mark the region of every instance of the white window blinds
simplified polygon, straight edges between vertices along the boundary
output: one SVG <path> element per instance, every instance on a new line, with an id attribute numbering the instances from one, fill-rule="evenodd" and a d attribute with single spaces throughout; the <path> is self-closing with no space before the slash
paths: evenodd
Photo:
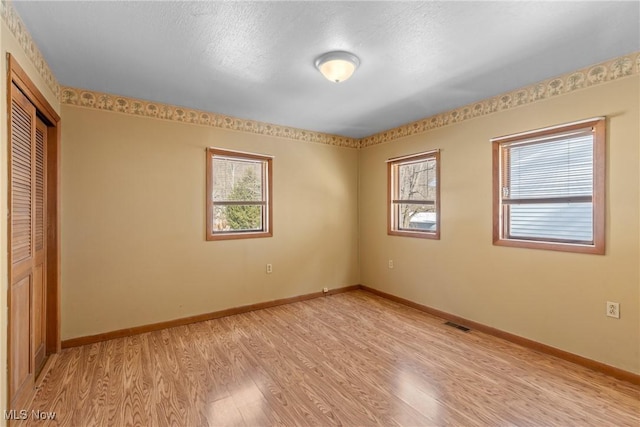
<path id="1" fill-rule="evenodd" d="M 581 129 L 555 135 L 520 141 L 502 146 L 502 203 L 505 209 L 505 220 L 506 233 L 509 238 L 593 244 L 593 189 L 594 173 L 593 152 L 594 140 L 592 127 Z"/>

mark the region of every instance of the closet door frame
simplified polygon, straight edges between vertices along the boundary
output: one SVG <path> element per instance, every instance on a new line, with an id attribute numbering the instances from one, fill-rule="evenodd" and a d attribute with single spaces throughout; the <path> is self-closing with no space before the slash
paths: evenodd
<path id="1" fill-rule="evenodd" d="M 60 162 L 61 123 L 60 117 L 11 54 L 7 52 L 7 111 L 6 115 L 7 125 L 7 138 L 10 131 L 11 88 L 14 83 L 34 106 L 38 115 L 47 126 L 47 143 L 45 155 L 46 171 L 45 181 L 47 185 L 45 197 L 46 212 L 45 217 L 46 228 L 44 237 L 45 241 L 46 289 L 46 355 L 58 353 L 61 349 L 60 322 L 61 318 L 60 307 Z M 8 238 L 8 301 L 11 302 L 11 278 L 13 274 L 11 258 L 12 242 Z M 6 407 L 12 409 L 12 404 L 25 404 L 34 393 L 35 388 L 18 402 L 14 401 L 16 396 L 12 396 L 8 393 Z M 7 325 L 7 354 L 8 372 L 12 372 L 10 331 L 11 325 Z M 11 213 L 11 183 L 8 179 L 8 208 Z M 9 168 L 11 167 L 11 141 L 8 139 L 8 156 Z M 7 221 L 7 236 L 11 236 L 11 221 Z M 46 363 L 40 374 L 40 378 L 46 373 L 47 369 Z M 7 318 L 11 319 L 11 312 Z"/>

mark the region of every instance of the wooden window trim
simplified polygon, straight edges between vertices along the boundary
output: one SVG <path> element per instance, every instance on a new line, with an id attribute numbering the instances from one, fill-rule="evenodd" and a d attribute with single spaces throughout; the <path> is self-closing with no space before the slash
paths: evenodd
<path id="1" fill-rule="evenodd" d="M 387 234 L 393 236 L 398 236 L 438 240 L 440 239 L 440 150 L 433 150 L 431 151 L 398 157 L 387 160 Z M 436 232 L 426 231 L 409 231 L 396 229 L 395 224 L 397 213 L 394 215 L 395 206 L 393 196 L 399 193 L 398 184 L 394 179 L 394 166 L 405 163 L 421 161 L 421 160 L 434 159 L 436 163 L 436 191 L 435 200 L 436 228 Z"/>
<path id="2" fill-rule="evenodd" d="M 492 139 L 493 179 L 493 245 L 500 246 L 526 248 L 601 255 L 605 254 L 605 214 L 606 144 L 606 119 L 601 117 L 576 122 Z M 589 126 L 593 127 L 593 193 L 592 197 L 593 209 L 593 244 L 574 243 L 551 241 L 551 239 L 543 241 L 512 239 L 503 236 L 505 222 L 508 216 L 506 205 L 502 203 L 501 187 L 502 169 L 500 154 L 500 148 L 504 144 L 526 139 L 551 135 L 584 128 Z"/>
<path id="3" fill-rule="evenodd" d="M 206 155 L 206 241 L 232 240 L 271 237 L 273 236 L 273 164 L 273 157 L 238 151 L 234 151 L 215 148 L 206 148 Z M 266 217 L 264 221 L 265 230 L 257 231 L 215 232 L 214 233 L 213 214 L 213 159 L 214 155 L 225 156 L 232 158 L 263 161 L 266 165 L 262 178 L 264 188 L 266 193 L 263 201 L 254 203 L 258 205 L 266 206 Z"/>

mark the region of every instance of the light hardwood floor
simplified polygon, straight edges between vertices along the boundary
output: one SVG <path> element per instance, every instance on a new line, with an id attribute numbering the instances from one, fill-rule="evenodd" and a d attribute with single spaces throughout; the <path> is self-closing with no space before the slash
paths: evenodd
<path id="1" fill-rule="evenodd" d="M 56 421 L 28 421 L 17 425 L 113 426 L 136 425 L 142 426 L 331 425 L 438 426 L 442 425 L 597 426 L 640 426 L 640 388 L 562 360 L 547 356 L 478 332 L 465 332 L 443 325 L 443 320 L 362 291 L 350 292 L 106 342 L 63 350 L 44 380 L 30 409 L 56 412 Z"/>

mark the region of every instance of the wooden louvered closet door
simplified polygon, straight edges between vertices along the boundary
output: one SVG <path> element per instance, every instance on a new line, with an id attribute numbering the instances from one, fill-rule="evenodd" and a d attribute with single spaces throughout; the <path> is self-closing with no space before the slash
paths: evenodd
<path id="1" fill-rule="evenodd" d="M 15 408 L 20 406 L 32 391 L 35 378 L 45 362 L 46 356 L 46 272 L 45 267 L 46 205 L 46 179 L 45 160 L 47 127 L 36 115 L 36 109 L 14 84 L 11 89 L 10 126 L 10 237 L 10 258 L 9 353 L 11 406 Z"/>
<path id="2" fill-rule="evenodd" d="M 46 187 L 46 165 L 45 160 L 47 127 L 38 117 L 36 121 L 35 144 L 35 192 L 35 216 L 35 241 L 34 245 L 35 249 L 34 265 L 33 270 L 34 280 L 32 306 L 34 357 L 35 374 L 38 375 L 44 364 L 46 357 L 46 298 L 45 239 L 46 205 L 45 191 Z"/>

